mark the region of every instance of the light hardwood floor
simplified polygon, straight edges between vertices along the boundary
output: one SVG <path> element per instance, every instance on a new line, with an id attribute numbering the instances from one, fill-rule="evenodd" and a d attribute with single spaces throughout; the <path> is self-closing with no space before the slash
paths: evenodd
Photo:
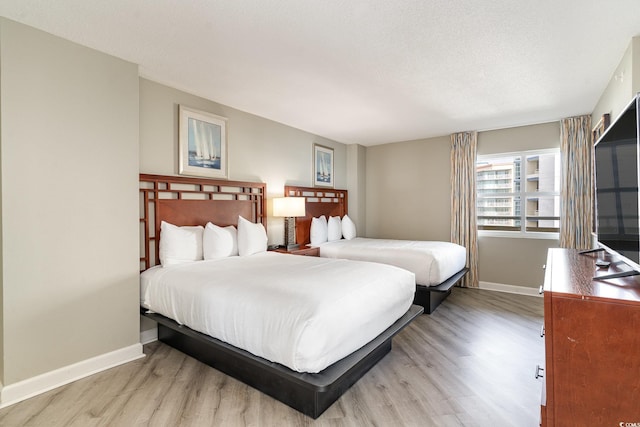
<path id="1" fill-rule="evenodd" d="M 363 377 L 317 420 L 313 420 L 277 401 L 159 342 L 144 345 L 146 357 L 75 382 L 1 410 L 0 426 L 341 426 L 505 426 L 532 427 L 538 425 L 542 382 L 534 378 L 535 365 L 543 361 L 543 339 L 539 337 L 543 308 L 541 298 L 478 290 L 454 288 L 453 293 L 432 315 L 422 315 L 395 338 L 392 351 Z"/>

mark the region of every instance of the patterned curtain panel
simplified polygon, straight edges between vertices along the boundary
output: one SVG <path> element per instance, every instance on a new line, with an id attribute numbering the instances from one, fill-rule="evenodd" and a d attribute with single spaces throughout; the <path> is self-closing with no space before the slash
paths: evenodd
<path id="1" fill-rule="evenodd" d="M 478 260 L 477 238 L 476 199 L 476 166 L 477 132 L 464 132 L 451 135 L 451 180 L 452 188 L 451 211 L 451 241 L 465 247 L 467 251 L 467 266 L 469 270 L 461 282 L 462 287 L 479 287 L 477 258 Z"/>
<path id="2" fill-rule="evenodd" d="M 560 236 L 560 246 L 564 248 L 587 249 L 591 247 L 591 238 L 593 215 L 593 144 L 591 130 L 591 117 L 586 115 L 577 117 L 567 118 L 561 121 L 562 184 L 561 193 Z"/>

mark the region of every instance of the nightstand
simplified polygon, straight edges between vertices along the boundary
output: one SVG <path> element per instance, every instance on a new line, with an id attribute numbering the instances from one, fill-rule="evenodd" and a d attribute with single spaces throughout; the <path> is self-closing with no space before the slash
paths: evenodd
<path id="1" fill-rule="evenodd" d="M 319 247 L 300 247 L 296 249 L 288 250 L 285 248 L 280 248 L 275 250 L 276 252 L 288 254 L 308 256 L 312 256 L 319 257 Z"/>

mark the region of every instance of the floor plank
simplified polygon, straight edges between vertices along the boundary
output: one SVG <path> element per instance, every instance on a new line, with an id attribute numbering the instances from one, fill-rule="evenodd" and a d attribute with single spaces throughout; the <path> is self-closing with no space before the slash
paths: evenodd
<path id="1" fill-rule="evenodd" d="M 319 418 L 313 420 L 269 397 L 159 342 L 144 346 L 147 357 L 86 378 L 0 410 L 0 426 L 331 426 L 509 426 L 538 426 L 541 382 L 534 378 L 534 367 L 543 361 L 543 341 L 539 336 L 543 310 L 541 298 L 478 290 L 454 288 L 452 295 L 431 315 L 422 315 L 395 338 L 392 351 Z"/>

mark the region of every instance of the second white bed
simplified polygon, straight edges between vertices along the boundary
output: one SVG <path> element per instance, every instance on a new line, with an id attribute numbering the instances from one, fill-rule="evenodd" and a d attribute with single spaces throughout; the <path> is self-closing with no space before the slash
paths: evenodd
<path id="1" fill-rule="evenodd" d="M 343 239 L 324 243 L 320 247 L 320 257 L 337 258 L 375 262 L 393 265 L 414 272 L 416 279 L 416 284 L 424 286 L 436 286 L 464 268 L 466 263 L 466 249 L 462 246 L 450 242 L 432 241 L 419 241 L 365 238 L 357 237 L 350 240 Z"/>

